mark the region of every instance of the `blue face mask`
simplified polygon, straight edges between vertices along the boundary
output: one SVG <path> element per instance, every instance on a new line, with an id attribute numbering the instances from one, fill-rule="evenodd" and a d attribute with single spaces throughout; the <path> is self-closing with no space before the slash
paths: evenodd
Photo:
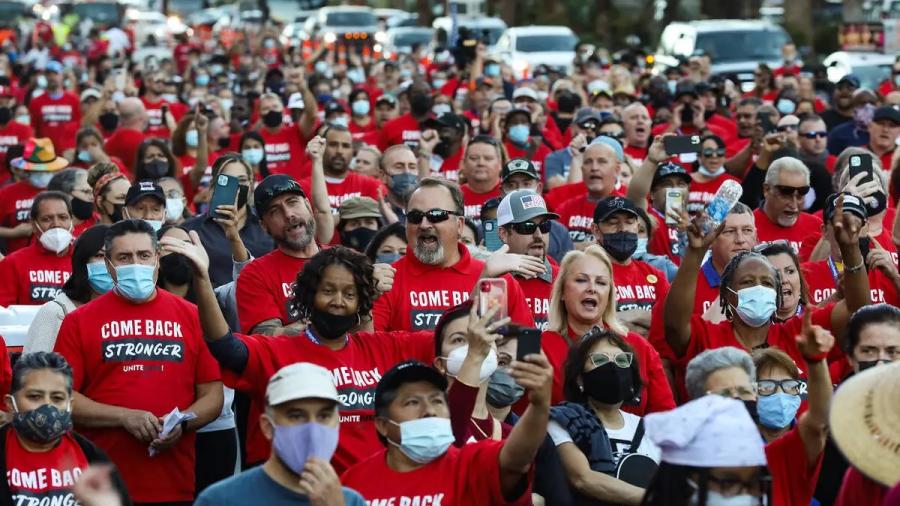
<path id="1" fill-rule="evenodd" d="M 351 103 L 351 108 L 354 115 L 359 116 L 364 116 L 369 114 L 370 110 L 370 104 L 368 100 L 358 100 Z"/>
<path id="2" fill-rule="evenodd" d="M 736 292 L 730 288 L 728 289 L 738 296 L 738 304 L 735 310 L 743 322 L 753 327 L 759 327 L 771 321 L 772 316 L 775 312 L 777 308 L 776 301 L 776 293 L 774 289 L 760 285 L 756 285 L 748 288 L 744 288 Z"/>
<path id="3" fill-rule="evenodd" d="M 382 263 L 391 264 L 398 260 L 403 256 L 399 253 L 380 253 L 376 256 L 375 263 Z"/>
<path id="4" fill-rule="evenodd" d="M 116 278 L 116 289 L 119 294 L 128 299 L 134 302 L 141 302 L 146 300 L 153 294 L 156 287 L 154 277 L 156 265 L 131 264 L 115 266 Z"/>
<path id="5" fill-rule="evenodd" d="M 530 133 L 530 126 L 523 124 L 518 124 L 510 127 L 508 135 L 511 141 L 517 144 L 526 144 L 528 141 Z"/>
<path id="6" fill-rule="evenodd" d="M 54 174 L 55 173 L 49 172 L 38 172 L 34 173 L 30 173 L 28 176 L 28 179 L 31 185 L 37 188 L 42 189 L 46 189 L 48 185 Z"/>
<path id="7" fill-rule="evenodd" d="M 489 64 L 484 67 L 484 74 L 489 77 L 496 77 L 500 75 L 500 66 L 497 64 Z"/>
<path id="8" fill-rule="evenodd" d="M 398 444 L 388 439 L 389 443 L 399 448 L 401 452 L 415 462 L 421 464 L 427 464 L 444 455 L 455 439 L 453 435 L 449 418 L 433 417 L 426 417 L 399 423 L 390 421 L 400 427 L 401 442 Z"/>
<path id="9" fill-rule="evenodd" d="M 209 75 L 203 74 L 195 76 L 195 84 L 198 86 L 204 87 L 208 85 L 210 80 L 210 79 Z"/>
<path id="10" fill-rule="evenodd" d="M 800 396 L 788 394 L 780 391 L 768 396 L 759 396 L 757 406 L 760 424 L 771 429 L 781 429 L 789 426 L 796 416 L 801 402 Z"/>
<path id="11" fill-rule="evenodd" d="M 90 163 L 94 160 L 90 152 L 86 151 L 78 151 L 77 156 L 78 160 L 85 163 Z"/>
<path id="12" fill-rule="evenodd" d="M 648 238 L 643 238 L 639 237 L 637 240 L 637 247 L 633 254 L 634 256 L 643 255 L 647 253 Z"/>
<path id="13" fill-rule="evenodd" d="M 188 130 L 185 134 L 185 142 L 188 147 L 196 148 L 199 144 L 199 135 L 197 130 L 191 129 L 193 130 Z"/>
<path id="14" fill-rule="evenodd" d="M 331 124 L 340 126 L 345 128 L 348 127 L 349 123 L 349 119 L 345 116 L 341 115 L 343 116 L 338 116 L 329 121 Z"/>
<path id="15" fill-rule="evenodd" d="M 782 115 L 793 114 L 796 108 L 796 104 L 792 101 L 788 99 L 779 99 L 776 104 L 776 108 Z"/>
<path id="16" fill-rule="evenodd" d="M 108 271 L 104 261 L 95 261 L 87 264 L 88 282 L 92 289 L 99 294 L 103 294 L 112 289 L 114 283 Z"/>
<path id="17" fill-rule="evenodd" d="M 397 196 L 401 198 L 406 198 L 416 187 L 418 183 L 418 178 L 416 174 L 405 172 L 403 173 L 391 175 L 391 183 L 390 187 L 392 192 Z"/>
<path id="18" fill-rule="evenodd" d="M 163 222 L 160 220 L 154 220 L 144 219 L 143 221 L 149 225 L 150 225 L 154 232 L 158 232 L 162 226 Z"/>
<path id="19" fill-rule="evenodd" d="M 263 148 L 249 148 L 242 151 L 242 158 L 248 163 L 252 165 L 257 165 L 262 161 L 264 154 Z"/>

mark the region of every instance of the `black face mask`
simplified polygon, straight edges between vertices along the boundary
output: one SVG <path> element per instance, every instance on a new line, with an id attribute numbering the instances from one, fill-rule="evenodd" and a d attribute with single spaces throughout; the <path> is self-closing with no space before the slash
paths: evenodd
<path id="1" fill-rule="evenodd" d="M 115 113 L 110 112 L 106 112 L 99 116 L 98 120 L 102 128 L 107 131 L 111 131 L 116 129 L 118 125 L 119 121 L 119 116 Z"/>
<path id="2" fill-rule="evenodd" d="M 118 222 L 123 220 L 123 214 L 124 204 L 113 204 L 113 211 L 109 214 L 110 219 L 114 222 Z"/>
<path id="3" fill-rule="evenodd" d="M 873 216 L 878 214 L 884 211 L 887 207 L 887 197 L 885 193 L 879 191 L 872 195 L 876 200 L 874 205 L 870 203 L 865 207 L 869 216 Z"/>
<path id="4" fill-rule="evenodd" d="M 314 308 L 311 315 L 310 322 L 315 331 L 316 335 L 325 339 L 334 340 L 344 336 L 348 331 L 357 325 L 360 321 L 358 314 L 354 314 L 345 316 L 339 315 L 334 315 Z"/>
<path id="5" fill-rule="evenodd" d="M 168 161 L 163 159 L 155 159 L 144 164 L 144 168 L 146 176 L 151 179 L 158 179 L 168 175 L 169 167 Z"/>
<path id="6" fill-rule="evenodd" d="M 450 154 L 450 143 L 442 138 L 440 142 L 433 147 L 433 153 L 438 156 L 444 159 L 448 158 Z"/>
<path id="7" fill-rule="evenodd" d="M 20 436 L 28 440 L 43 443 L 48 443 L 56 440 L 72 429 L 71 410 L 61 410 L 50 404 L 45 404 L 31 411 L 23 412 L 15 412 L 12 416 L 12 426 Z"/>
<path id="8" fill-rule="evenodd" d="M 370 242 L 377 232 L 378 231 L 364 227 L 360 227 L 350 231 L 341 231 L 340 233 L 341 243 L 345 246 L 363 253 Z"/>
<path id="9" fill-rule="evenodd" d="M 160 257 L 159 277 L 159 286 L 165 281 L 173 285 L 184 285 L 189 283 L 192 279 L 193 269 L 187 258 L 182 254 L 172 253 L 165 256 Z"/>
<path id="10" fill-rule="evenodd" d="M 430 94 L 422 93 L 413 93 L 410 97 L 409 102 L 411 111 L 414 116 L 427 116 L 433 105 L 433 99 Z"/>
<path id="11" fill-rule="evenodd" d="M 276 128 L 282 125 L 283 119 L 283 115 L 281 111 L 269 111 L 262 117 L 264 125 L 270 128 Z"/>
<path id="12" fill-rule="evenodd" d="M 217 141 L 218 147 L 221 149 L 225 149 L 229 147 L 230 143 L 230 138 L 228 137 L 221 137 L 217 139 Z"/>
<path id="13" fill-rule="evenodd" d="M 238 209 L 245 207 L 247 203 L 249 191 L 249 185 L 240 185 L 238 191 L 238 196 L 236 205 Z"/>
<path id="14" fill-rule="evenodd" d="M 92 215 L 94 210 L 93 207 L 93 203 L 89 201 L 85 201 L 74 197 L 71 200 L 72 213 L 74 217 L 80 220 L 88 220 Z"/>
<path id="15" fill-rule="evenodd" d="M 6 125 L 11 119 L 12 117 L 12 112 L 11 108 L 7 107 L 0 107 L 0 124 Z"/>
<path id="16" fill-rule="evenodd" d="M 877 366 L 882 365 L 888 364 L 891 362 L 887 360 L 872 360 L 870 361 L 857 361 L 858 367 L 860 372 Z"/>
<path id="17" fill-rule="evenodd" d="M 757 400 L 741 400 L 744 404 L 754 423 L 759 424 L 759 418 L 757 404 Z"/>
<path id="18" fill-rule="evenodd" d="M 614 405 L 632 399 L 635 395 L 631 368 L 622 368 L 610 362 L 581 375 L 584 391 L 590 398 L 605 404 Z"/>
<path id="19" fill-rule="evenodd" d="M 630 232 L 616 232 L 614 233 L 603 234 L 603 247 L 617 262 L 624 262 L 632 256 L 637 247 L 637 241 L 638 237 L 636 233 Z"/>

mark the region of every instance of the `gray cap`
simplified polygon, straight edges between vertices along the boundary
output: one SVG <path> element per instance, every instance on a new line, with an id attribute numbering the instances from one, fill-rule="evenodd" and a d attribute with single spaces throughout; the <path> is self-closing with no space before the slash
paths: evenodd
<path id="1" fill-rule="evenodd" d="M 599 113 L 590 107 L 582 107 L 576 112 L 573 123 L 580 126 L 587 122 L 592 120 L 596 122 L 598 127 L 602 123 L 602 119 Z"/>
<path id="2" fill-rule="evenodd" d="M 524 189 L 514 191 L 506 195 L 500 203 L 497 213 L 497 222 L 498 226 L 502 226 L 512 223 L 519 223 L 530 220 L 537 217 L 545 216 L 551 219 L 555 219 L 560 218 L 558 214 L 549 212 L 543 197 L 532 190 L 528 189 Z"/>

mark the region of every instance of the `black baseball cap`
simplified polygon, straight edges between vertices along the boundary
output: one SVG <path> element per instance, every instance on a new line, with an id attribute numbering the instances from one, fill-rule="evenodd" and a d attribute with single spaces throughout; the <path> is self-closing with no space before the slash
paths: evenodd
<path id="1" fill-rule="evenodd" d="M 331 114 L 338 113 L 345 113 L 346 111 L 343 105 L 337 101 L 329 101 L 324 107 L 324 114 L 326 117 Z"/>
<path id="2" fill-rule="evenodd" d="M 376 387 L 374 401 L 374 408 L 377 413 L 390 403 L 385 397 L 399 389 L 404 384 L 423 381 L 430 383 L 445 393 L 448 386 L 446 378 L 435 369 L 417 360 L 407 360 L 396 365 L 386 372 L 379 381 Z"/>
<path id="3" fill-rule="evenodd" d="M 299 195 L 305 198 L 305 193 L 299 183 L 290 176 L 283 174 L 269 175 L 257 185 L 254 191 L 254 201 L 256 212 L 258 217 L 262 217 L 265 213 L 271 201 L 283 194 L 290 193 Z"/>
<path id="4" fill-rule="evenodd" d="M 682 95 L 690 95 L 694 97 L 694 98 L 698 98 L 698 93 L 695 85 L 689 80 L 685 79 L 677 83 L 674 95 L 674 100 L 678 100 Z"/>
<path id="5" fill-rule="evenodd" d="M 531 123 L 531 112 L 529 109 L 521 107 L 514 107 L 506 114 L 506 118 L 507 124 L 512 117 L 519 114 L 523 115 L 527 118 L 529 123 Z"/>
<path id="6" fill-rule="evenodd" d="M 423 126 L 427 128 L 439 129 L 445 127 L 450 127 L 464 134 L 466 131 L 467 120 L 462 116 L 447 112 L 435 118 L 429 118 L 423 122 Z"/>
<path id="7" fill-rule="evenodd" d="M 154 197 L 165 205 L 166 199 L 165 193 L 163 190 L 154 180 L 142 180 L 134 183 L 127 192 L 124 205 L 129 206 L 135 203 L 141 199 L 148 196 Z"/>
<path id="8" fill-rule="evenodd" d="M 517 173 L 521 173 L 527 175 L 536 180 L 540 180 L 540 176 L 534 164 L 529 160 L 522 158 L 513 158 L 502 167 L 501 172 L 501 181 L 505 181 L 510 176 Z"/>
<path id="9" fill-rule="evenodd" d="M 594 211 L 594 223 L 599 223 L 605 220 L 617 212 L 624 212 L 629 213 L 638 218 L 641 218 L 634 204 L 629 200 L 623 197 L 615 196 L 609 196 L 599 201 Z"/>
<path id="10" fill-rule="evenodd" d="M 655 186 L 659 181 L 668 176 L 674 175 L 680 178 L 689 184 L 692 180 L 691 177 L 681 165 L 670 161 L 666 161 L 657 165 L 657 169 L 652 180 L 651 187 Z"/>
<path id="11" fill-rule="evenodd" d="M 888 120 L 900 125 L 900 110 L 893 106 L 884 106 L 877 108 L 874 112 L 872 121 Z"/>
<path id="12" fill-rule="evenodd" d="M 855 88 L 860 88 L 861 84 L 860 79 L 856 75 L 852 74 L 847 74 L 841 78 L 836 84 L 837 88 L 838 87 L 844 84 L 848 84 Z"/>
<path id="13" fill-rule="evenodd" d="M 843 208 L 844 212 L 848 212 L 860 217 L 863 221 L 867 220 L 868 213 L 865 204 L 861 198 L 845 192 L 828 195 L 826 199 L 823 211 L 823 218 L 826 222 L 830 222 L 836 213 L 837 200 L 842 194 L 844 197 Z"/>

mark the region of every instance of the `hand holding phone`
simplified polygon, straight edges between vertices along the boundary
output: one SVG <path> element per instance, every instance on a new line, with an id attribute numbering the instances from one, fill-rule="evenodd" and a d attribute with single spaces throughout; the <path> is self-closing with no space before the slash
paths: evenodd
<path id="1" fill-rule="evenodd" d="M 693 135 L 691 136 L 668 136 L 663 138 L 665 150 L 667 155 L 678 155 L 688 153 L 699 153 L 700 151 L 701 144 L 699 135 Z"/>
<path id="2" fill-rule="evenodd" d="M 485 278 L 478 281 L 478 316 L 482 317 L 495 307 L 499 308 L 490 319 L 491 324 L 507 317 L 508 312 L 507 305 L 507 287 L 506 280 L 502 278 Z"/>
<path id="3" fill-rule="evenodd" d="M 526 356 L 532 354 L 541 354 L 541 331 L 536 328 L 519 328 L 516 336 L 513 336 L 517 338 L 517 344 L 516 361 L 523 361 Z"/>
<path id="4" fill-rule="evenodd" d="M 684 188 L 671 188 L 666 189 L 665 212 L 665 224 L 675 226 L 679 223 L 669 216 L 672 214 L 680 215 L 685 210 L 685 206 L 687 199 L 687 190 Z"/>
<path id="5" fill-rule="evenodd" d="M 226 217 L 220 215 L 215 209 L 221 205 L 236 205 L 239 187 L 239 182 L 236 177 L 223 174 L 219 174 L 216 178 L 209 205 L 209 212 L 214 216 L 225 219 Z"/>

